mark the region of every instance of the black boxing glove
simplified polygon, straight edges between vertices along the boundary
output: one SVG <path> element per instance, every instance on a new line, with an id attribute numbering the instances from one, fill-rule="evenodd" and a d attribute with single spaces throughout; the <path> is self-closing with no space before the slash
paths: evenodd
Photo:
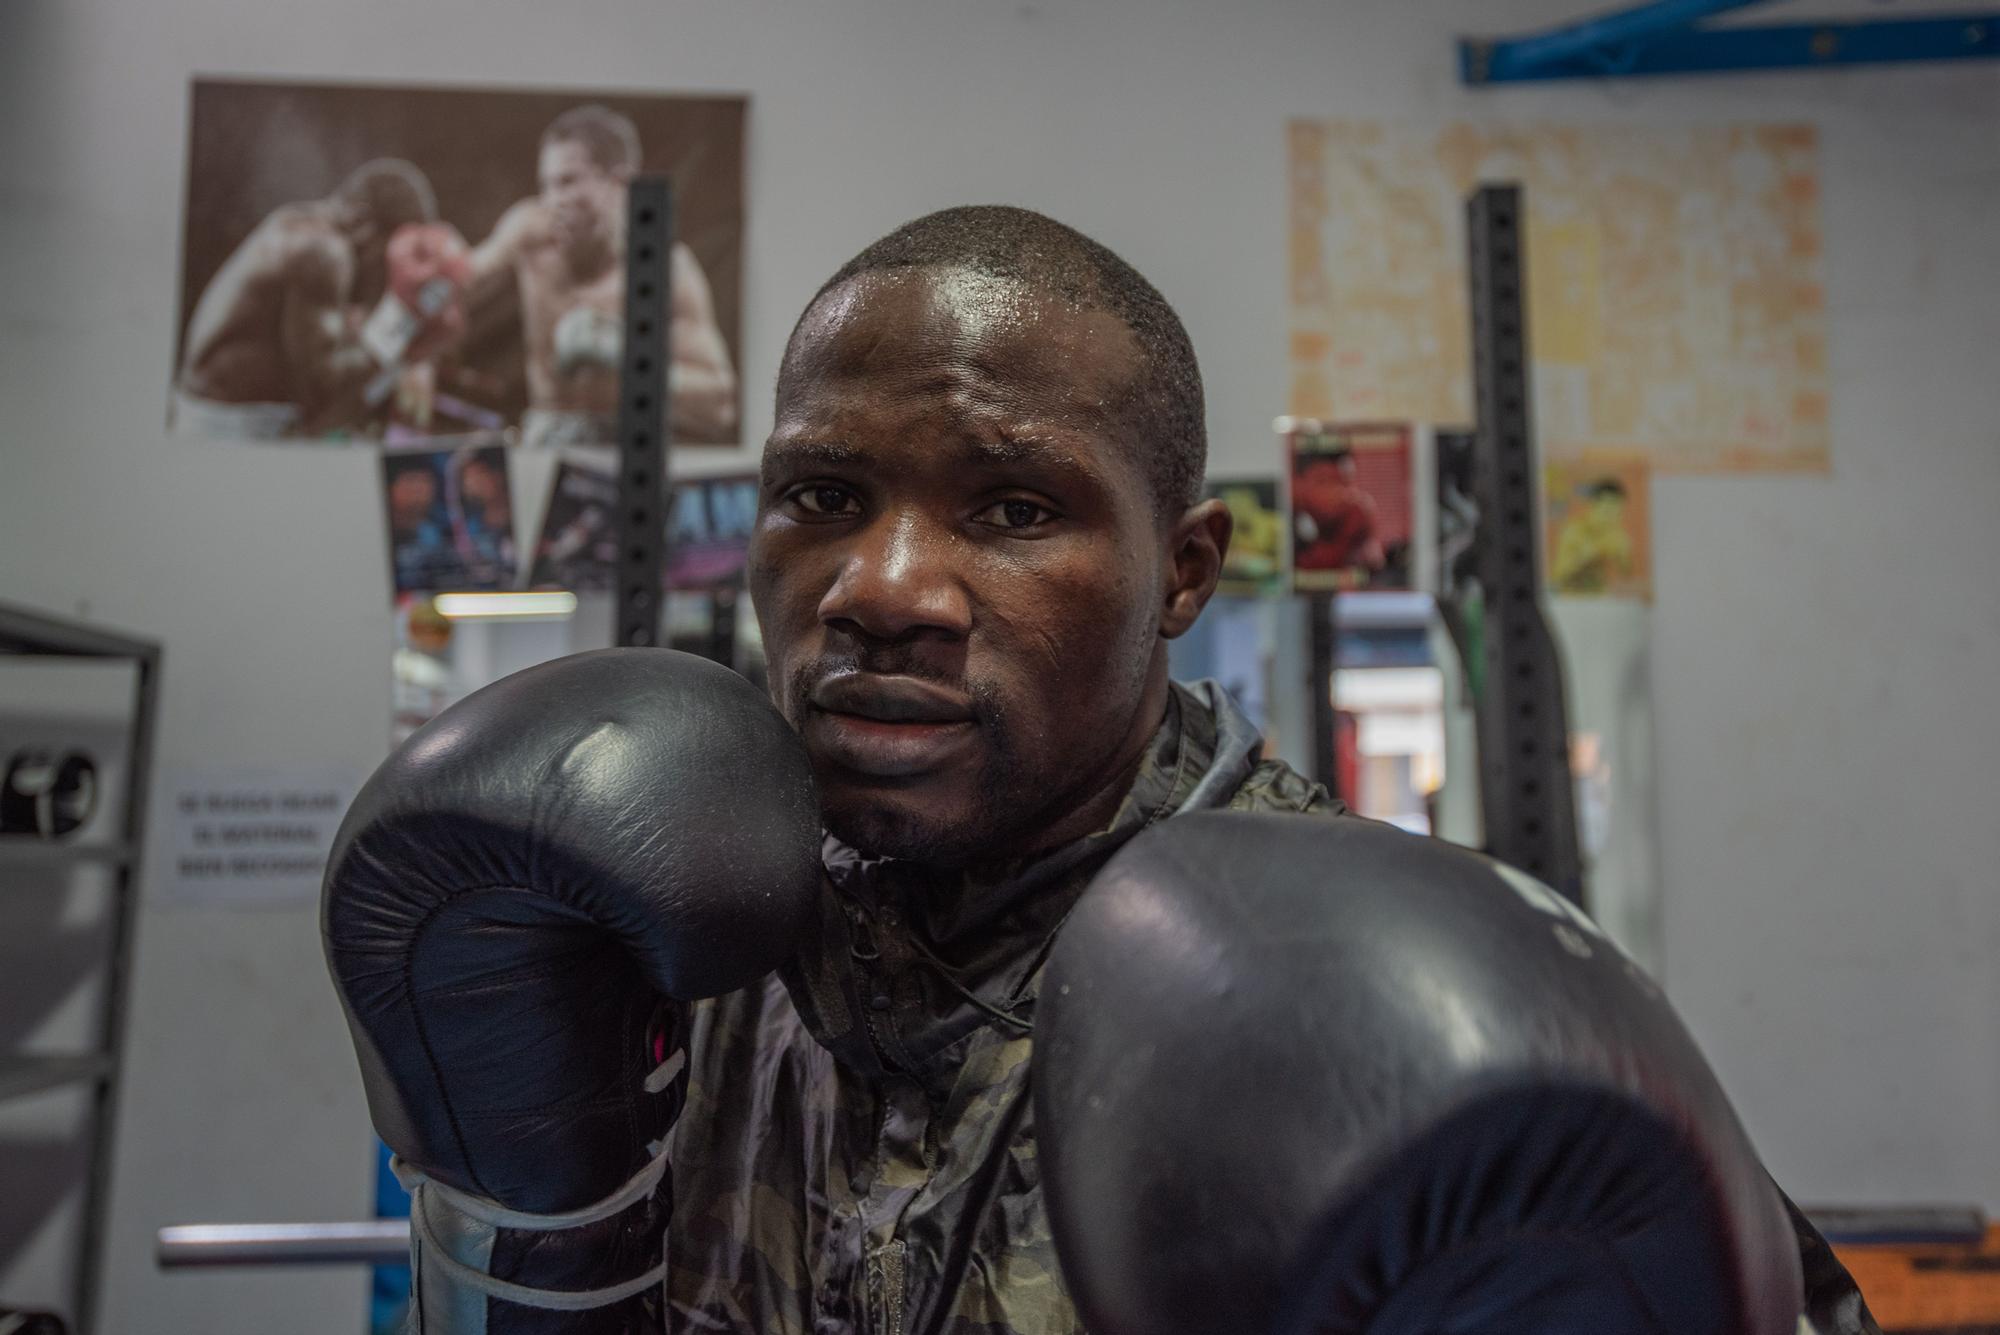
<path id="1" fill-rule="evenodd" d="M 662 1145 L 685 1090 L 681 1002 L 743 988 L 786 959 L 813 912 L 820 885 L 820 822 L 808 763 L 798 737 L 750 683 L 710 661 L 659 649 L 609 649 L 529 668 L 468 696 L 415 733 L 365 784 L 336 837 L 322 898 L 325 953 L 354 1037 L 373 1121 L 412 1190 L 413 1330 L 491 1333 L 655 1329 L 665 1221 L 671 1198 Z"/>
<path id="2" fill-rule="evenodd" d="M 1033 1103 L 1050 1216 L 1064 1277 L 1094 1335 L 1679 1335 L 1794 1335 L 1801 1308 L 1799 1260 L 1781 1202 L 1696 1046 L 1655 987 L 1588 919 L 1532 878 L 1452 845 L 1360 821 L 1208 812 L 1173 819 L 1135 839 L 1101 871 L 1057 939 L 1040 996 Z"/>

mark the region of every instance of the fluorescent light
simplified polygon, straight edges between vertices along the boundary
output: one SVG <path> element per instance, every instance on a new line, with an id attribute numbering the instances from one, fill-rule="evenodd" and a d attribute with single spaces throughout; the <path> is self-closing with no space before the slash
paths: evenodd
<path id="1" fill-rule="evenodd" d="M 451 619 L 506 618 L 529 618 L 562 619 L 573 614 L 577 605 L 576 594 L 566 591 L 540 592 L 447 593 L 436 595 L 433 601 L 439 614 Z"/>

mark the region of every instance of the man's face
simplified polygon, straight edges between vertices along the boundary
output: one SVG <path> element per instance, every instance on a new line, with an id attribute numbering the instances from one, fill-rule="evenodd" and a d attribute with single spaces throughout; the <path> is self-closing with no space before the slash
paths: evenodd
<path id="1" fill-rule="evenodd" d="M 390 483 L 390 503 L 394 524 L 401 529 L 414 529 L 426 519 L 436 499 L 436 484 L 432 474 L 426 470 L 413 468 L 400 471 Z"/>
<path id="2" fill-rule="evenodd" d="M 461 489 L 466 498 L 485 507 L 490 511 L 505 503 L 506 491 L 502 475 L 485 463 L 472 460 L 461 471 Z"/>
<path id="3" fill-rule="evenodd" d="M 806 316 L 781 373 L 774 431 L 766 447 L 749 577 L 778 701 L 807 744 L 829 830 L 868 852 L 948 863 L 1035 850 L 1035 836 L 1109 782 L 1158 720 L 1139 718 L 1163 631 L 1162 606 L 1173 563 L 1136 447 L 1118 438 L 1112 414 L 1139 363 L 1135 336 L 1114 315 L 1072 309 L 1019 284 L 942 267 L 866 274 L 825 295 Z"/>
<path id="4" fill-rule="evenodd" d="M 545 142 L 541 147 L 538 168 L 541 201 L 548 211 L 561 240 L 568 245 L 610 236 L 613 218 L 622 203 L 624 179 L 599 165 L 582 142 L 559 139 Z"/>

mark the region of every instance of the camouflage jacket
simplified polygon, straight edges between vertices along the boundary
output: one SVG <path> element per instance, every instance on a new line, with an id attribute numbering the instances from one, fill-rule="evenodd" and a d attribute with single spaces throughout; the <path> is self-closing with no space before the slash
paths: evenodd
<path id="1" fill-rule="evenodd" d="M 868 860 L 830 840 L 825 854 L 831 887 L 817 940 L 778 979 L 696 1007 L 689 1033 L 690 1080 L 687 1104 L 669 1143 L 675 1193 L 668 1238 L 670 1331 L 763 1335 L 1083 1335 L 1060 1278 L 1040 1187 L 1028 1080 L 1033 1012 L 1044 959 L 1057 931 L 1094 873 L 1132 835 L 1177 812 L 1207 808 L 1334 813 L 1343 806 L 1279 761 L 1261 760 L 1257 732 L 1222 690 L 1207 682 L 1174 688 L 1168 713 L 1119 812 L 1103 831 L 1044 856 L 943 879 L 894 862 Z M 1801 1219 L 1807 1261 L 1840 1266 Z"/>
<path id="2" fill-rule="evenodd" d="M 1039 1183 L 1028 1083 L 1030 1029 L 1043 960 L 1061 923 L 1095 872 L 1130 836 L 1177 811 L 1225 806 L 1268 811 L 1339 811 L 1326 792 L 1279 762 L 1260 760 L 1257 731 L 1217 687 L 1174 687 L 1168 713 L 1118 814 L 1102 832 L 1041 857 L 941 880 L 828 843 L 830 884 L 819 940 L 780 979 L 697 1007 L 689 1037 L 690 1091 L 671 1146 L 675 1198 L 668 1239 L 670 1330 L 762 1335 L 1080 1335 L 1081 1327 L 1060 1281 Z"/>

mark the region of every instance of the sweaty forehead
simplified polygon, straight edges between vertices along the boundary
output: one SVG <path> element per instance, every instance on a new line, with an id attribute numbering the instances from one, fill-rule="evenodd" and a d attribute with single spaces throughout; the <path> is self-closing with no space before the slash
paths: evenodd
<path id="1" fill-rule="evenodd" d="M 866 272 L 821 295 L 802 320 L 780 371 L 778 418 L 861 397 L 958 403 L 1007 415 L 1024 414 L 1109 431 L 1142 366 L 1137 337 L 1119 317 L 1017 280 L 950 266 Z"/>

